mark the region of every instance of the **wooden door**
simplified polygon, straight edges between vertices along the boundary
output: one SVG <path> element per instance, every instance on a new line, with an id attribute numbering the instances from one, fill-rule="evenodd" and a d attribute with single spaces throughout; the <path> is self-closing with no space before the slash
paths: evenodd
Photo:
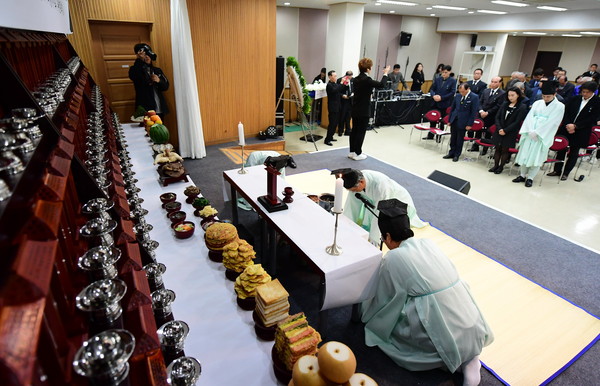
<path id="1" fill-rule="evenodd" d="M 121 122 L 129 122 L 136 108 L 135 103 L 135 91 L 132 83 L 128 76 L 129 68 L 135 60 L 136 56 L 133 50 L 134 45 L 141 42 L 146 43 L 152 46 L 150 39 L 151 24 L 123 22 L 90 21 L 90 28 L 92 39 L 92 52 L 94 57 L 95 77 L 96 82 L 100 85 L 102 93 L 108 97 L 113 111 L 117 113 Z"/>
<path id="2" fill-rule="evenodd" d="M 544 70 L 544 75 L 550 79 L 553 77 L 553 72 L 554 68 L 558 67 L 561 59 L 562 52 L 542 51 L 538 51 L 534 65 L 534 69 L 541 68 Z"/>

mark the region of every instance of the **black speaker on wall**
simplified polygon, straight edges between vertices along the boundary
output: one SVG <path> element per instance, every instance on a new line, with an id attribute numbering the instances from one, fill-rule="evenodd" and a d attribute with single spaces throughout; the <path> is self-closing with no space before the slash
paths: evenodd
<path id="1" fill-rule="evenodd" d="M 477 39 L 478 35 L 476 34 L 472 34 L 471 37 L 471 42 L 470 47 L 474 48 L 475 47 L 477 43 Z"/>
<path id="2" fill-rule="evenodd" d="M 278 56 L 276 59 L 276 97 L 275 101 L 278 102 L 284 87 L 285 63 L 285 58 L 282 56 Z M 275 125 L 277 129 L 277 133 L 279 136 L 283 136 L 284 124 L 285 119 L 284 112 L 284 103 L 285 102 L 281 101 L 278 106 L 275 115 Z"/>
<path id="3" fill-rule="evenodd" d="M 412 33 L 405 32 L 401 32 L 400 37 L 400 46 L 409 46 L 411 41 L 412 35 Z"/>
<path id="4" fill-rule="evenodd" d="M 458 191 L 468 196 L 470 189 L 470 182 L 439 171 L 435 169 L 427 178 L 431 180 L 439 183 L 445 186 Z"/>

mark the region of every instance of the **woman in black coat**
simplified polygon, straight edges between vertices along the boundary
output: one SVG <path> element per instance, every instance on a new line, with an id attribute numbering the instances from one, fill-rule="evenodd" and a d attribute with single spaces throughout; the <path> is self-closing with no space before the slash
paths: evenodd
<path id="1" fill-rule="evenodd" d="M 422 91 L 422 84 L 423 86 L 425 79 L 424 81 L 423 67 L 422 63 L 417 63 L 415 67 L 411 76 L 413 82 L 411 86 L 411 91 Z"/>
<path id="2" fill-rule="evenodd" d="M 527 104 L 523 103 L 524 96 L 520 88 L 512 87 L 507 92 L 507 101 L 505 101 L 498 111 L 495 120 L 496 130 L 493 135 L 492 140 L 495 146 L 494 161 L 494 166 L 488 171 L 497 174 L 502 173 L 504 167 L 510 156 L 509 149 L 515 147 L 516 141 L 520 127 L 528 112 Z"/>

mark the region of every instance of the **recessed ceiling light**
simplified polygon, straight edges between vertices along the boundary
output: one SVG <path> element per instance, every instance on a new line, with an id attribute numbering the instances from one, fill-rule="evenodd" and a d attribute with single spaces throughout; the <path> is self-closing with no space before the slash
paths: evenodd
<path id="1" fill-rule="evenodd" d="M 523 34 L 530 35 L 546 35 L 546 33 L 542 32 L 523 32 Z"/>
<path id="2" fill-rule="evenodd" d="M 375 2 L 375 6 L 381 6 L 381 3 L 377 2 L 376 4 Z"/>
<path id="3" fill-rule="evenodd" d="M 390 0 L 378 0 L 379 3 L 391 4 L 396 5 L 410 6 L 414 6 L 418 5 L 416 3 L 400 1 Z"/>
<path id="4" fill-rule="evenodd" d="M 288 6 L 292 3 L 287 2 L 284 3 L 285 6 Z"/>
<path id="5" fill-rule="evenodd" d="M 511 1 L 499 0 L 492 0 L 491 3 L 502 5 L 518 7 L 527 7 L 528 5 L 529 4 L 515 2 Z"/>
<path id="6" fill-rule="evenodd" d="M 591 35 L 600 35 L 600 32 L 580 32 L 580 34 Z"/>
<path id="7" fill-rule="evenodd" d="M 393 13 L 392 14 L 396 12 L 395 10 L 390 10 L 389 13 Z"/>
<path id="8" fill-rule="evenodd" d="M 486 10 L 477 10 L 478 13 L 496 14 L 506 14 L 507 12 L 502 11 Z"/>
<path id="9" fill-rule="evenodd" d="M 536 8 L 544 10 L 553 11 L 558 11 L 558 12 L 562 11 L 566 11 L 568 9 L 559 7 L 545 6 L 537 6 Z"/>
<path id="10" fill-rule="evenodd" d="M 431 16 L 435 16 L 437 15 L 433 13 L 431 14 L 429 15 Z"/>
<path id="11" fill-rule="evenodd" d="M 580 37 L 583 35 L 575 34 L 563 34 L 560 36 L 567 37 Z"/>
<path id="12" fill-rule="evenodd" d="M 426 10 L 431 10 L 434 8 L 430 7 L 427 7 Z"/>
<path id="13" fill-rule="evenodd" d="M 472 11 L 468 11 L 468 14 L 473 14 L 476 12 Z"/>
<path id="14" fill-rule="evenodd" d="M 459 7 L 440 5 L 433 5 L 432 8 L 444 9 L 449 10 L 453 10 L 460 11 L 468 9 L 463 7 Z"/>

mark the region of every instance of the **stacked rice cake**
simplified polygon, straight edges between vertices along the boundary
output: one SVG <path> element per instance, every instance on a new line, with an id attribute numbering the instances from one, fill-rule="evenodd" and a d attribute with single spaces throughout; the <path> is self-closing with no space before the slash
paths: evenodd
<path id="1" fill-rule="evenodd" d="M 270 327 L 275 325 L 280 321 L 288 317 L 290 305 L 288 301 L 289 294 L 281 284 L 277 278 L 267 283 L 256 288 L 256 312 L 265 327 Z"/>
<path id="2" fill-rule="evenodd" d="M 305 355 L 315 355 L 318 350 L 318 345 L 321 341 L 321 335 L 309 325 L 303 312 L 290 316 L 277 324 L 277 329 L 275 335 L 275 346 L 278 356 L 286 366 L 288 370 L 292 370 L 295 363 L 299 358 Z"/>
<path id="3" fill-rule="evenodd" d="M 224 246 L 234 241 L 238 238 L 237 230 L 235 226 L 229 223 L 223 223 L 219 222 L 211 225 L 206 229 L 205 237 L 205 241 L 207 246 L 210 250 L 217 251 L 221 251 Z"/>
<path id="4" fill-rule="evenodd" d="M 237 294 L 240 299 L 245 299 L 249 297 L 255 297 L 256 293 L 256 288 L 271 281 L 271 276 L 263 269 L 261 264 L 252 264 L 245 269 L 240 276 L 237 277 L 234 288 Z"/>
<path id="5" fill-rule="evenodd" d="M 222 250 L 223 260 L 223 264 L 226 268 L 239 273 L 243 272 L 245 268 L 253 264 L 253 259 L 256 258 L 256 253 L 251 245 L 246 241 L 242 239 L 238 239 L 224 246 Z"/>

